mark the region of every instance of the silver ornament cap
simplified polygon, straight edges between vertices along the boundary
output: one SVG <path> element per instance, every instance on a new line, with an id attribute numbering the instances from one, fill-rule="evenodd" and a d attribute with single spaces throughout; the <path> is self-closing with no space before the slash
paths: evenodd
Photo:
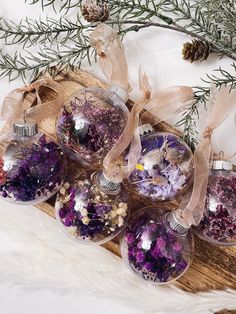
<path id="1" fill-rule="evenodd" d="M 179 223 L 175 213 L 173 210 L 172 212 L 168 213 L 167 216 L 167 220 L 171 229 L 180 235 L 184 236 L 185 235 L 186 235 L 189 229 L 190 228 L 185 227 L 181 224 Z"/>
<path id="2" fill-rule="evenodd" d="M 212 166 L 212 170 L 217 170 L 232 171 L 233 169 L 233 165 L 230 161 L 222 160 L 214 160 Z"/>
<path id="3" fill-rule="evenodd" d="M 120 192 L 121 186 L 119 183 L 112 182 L 112 181 L 108 179 L 102 171 L 98 173 L 98 180 L 100 188 L 102 188 L 102 190 L 108 193 L 110 192 L 112 193 L 116 193 Z"/>
<path id="4" fill-rule="evenodd" d="M 38 132 L 38 127 L 36 122 L 34 121 L 26 121 L 28 122 L 22 121 L 18 121 L 14 123 L 13 124 L 13 131 L 14 135 L 24 137 L 30 137 L 36 135 Z"/>

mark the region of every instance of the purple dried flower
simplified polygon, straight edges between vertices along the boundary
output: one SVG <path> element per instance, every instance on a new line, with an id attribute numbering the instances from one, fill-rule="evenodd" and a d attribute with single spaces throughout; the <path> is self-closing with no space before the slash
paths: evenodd
<path id="1" fill-rule="evenodd" d="M 179 243 L 174 243 L 173 248 L 173 250 L 178 252 L 181 251 L 182 247 L 183 246 Z"/>
<path id="2" fill-rule="evenodd" d="M 129 187 L 140 196 L 152 201 L 169 200 L 174 198 L 189 186 L 193 172 L 193 164 L 191 151 L 183 141 L 174 135 L 166 133 L 153 133 L 153 134 L 145 136 L 141 139 L 142 149 L 142 153 L 135 170 L 133 171 L 128 179 Z"/>
<path id="3" fill-rule="evenodd" d="M 124 221 L 128 213 L 127 203 L 127 196 L 124 190 L 121 188 L 120 192 L 116 194 L 107 194 L 99 188 L 98 182 L 96 179 L 97 173 L 92 173 L 88 171 L 84 173 L 71 184 L 68 189 L 63 188 L 58 195 L 56 200 L 57 218 L 67 232 L 72 236 L 80 240 L 88 240 L 97 243 L 105 243 L 111 238 L 115 237 L 122 229 L 123 225 L 120 221 Z"/>
<path id="4" fill-rule="evenodd" d="M 60 143 L 64 145 L 68 153 L 69 157 L 87 164 L 94 165 L 100 164 L 103 158 L 119 138 L 124 129 L 127 118 L 127 109 L 120 98 L 114 103 L 110 101 L 105 102 L 104 90 L 100 89 L 96 89 L 95 91 L 83 91 L 70 100 L 69 104 L 63 109 L 57 123 L 57 132 Z"/>
<path id="5" fill-rule="evenodd" d="M 166 241 L 161 237 L 157 239 L 156 242 L 156 246 L 161 250 L 165 249 L 166 243 Z"/>
<path id="6" fill-rule="evenodd" d="M 145 255 L 144 252 L 140 251 L 138 251 L 136 255 L 136 259 L 138 263 L 142 263 L 145 259 Z"/>
<path id="7" fill-rule="evenodd" d="M 152 271 L 153 265 L 149 262 L 147 262 L 143 265 L 144 269 L 145 269 L 150 272 Z"/>
<path id="8" fill-rule="evenodd" d="M 65 173 L 65 166 L 64 155 L 60 147 L 55 142 L 47 142 L 45 134 L 40 137 L 33 137 L 31 143 L 30 141 L 26 141 L 14 146 L 14 155 L 9 157 L 6 149 L 6 155 L 2 156 L 4 160 L 10 158 L 11 162 L 14 162 L 13 167 L 5 172 L 6 180 L 0 184 L 0 195 L 8 200 L 19 202 L 29 202 L 32 204 L 36 204 L 44 201 L 52 196 L 59 188 L 63 181 Z"/>
<path id="9" fill-rule="evenodd" d="M 134 240 L 134 235 L 131 233 L 127 233 L 126 236 L 126 240 L 128 244 L 131 244 Z"/>
<path id="10" fill-rule="evenodd" d="M 230 244 L 234 245 L 236 242 L 236 175 L 229 175 L 226 171 L 226 175 L 222 175 L 217 172 L 212 172 L 209 178 L 209 182 L 207 192 L 207 197 L 204 214 L 203 218 L 198 227 L 195 229 L 198 234 L 206 240 L 221 244 Z"/>
<path id="11" fill-rule="evenodd" d="M 123 258 L 128 261 L 131 268 L 141 277 L 152 282 L 168 282 L 179 277 L 179 276 L 185 272 L 190 262 L 190 258 L 192 243 L 191 244 L 192 238 L 190 234 L 185 237 L 182 237 L 170 230 L 166 221 L 166 212 L 156 208 L 147 207 L 134 215 L 130 222 L 130 223 L 125 232 L 122 245 L 123 249 L 121 250 Z"/>

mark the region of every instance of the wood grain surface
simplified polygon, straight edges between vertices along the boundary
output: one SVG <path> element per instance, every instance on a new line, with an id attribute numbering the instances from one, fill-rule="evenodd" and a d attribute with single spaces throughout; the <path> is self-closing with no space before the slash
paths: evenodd
<path id="1" fill-rule="evenodd" d="M 236 247 L 228 247 L 214 246 L 195 237 L 195 254 L 191 266 L 184 276 L 176 282 L 177 286 L 187 291 L 194 292 L 205 291 L 213 289 L 224 289 L 227 287 L 236 289 Z M 65 68 L 60 74 L 55 77 L 55 80 L 59 82 L 65 89 L 67 97 L 79 89 L 88 86 L 106 87 L 108 86 L 88 73 L 78 69 L 74 69 L 73 72 Z M 47 119 L 40 124 L 40 128 L 47 134 L 56 139 L 55 132 L 55 119 Z M 51 217 L 55 218 L 54 214 L 53 199 L 48 202 L 36 206 Z M 117 239 L 104 245 L 105 248 L 117 255 L 120 256 L 119 244 Z M 129 192 L 131 200 L 130 203 L 133 211 L 143 206 L 148 206 Z M 157 129 L 163 131 L 171 132 L 178 135 L 181 133 L 164 122 L 158 125 Z M 163 208 L 175 209 L 178 204 L 177 201 L 167 203 L 162 203 L 159 205 Z M 46 90 L 42 90 L 40 94 L 43 101 L 53 96 Z M 36 97 L 32 93 L 27 95 L 25 101 L 31 101 Z M 223 310 L 222 314 L 231 313 L 236 313 L 236 311 L 227 312 Z M 128 107 L 132 106 L 132 102 L 128 101 L 127 105 Z M 71 168 L 78 167 L 70 163 Z"/>

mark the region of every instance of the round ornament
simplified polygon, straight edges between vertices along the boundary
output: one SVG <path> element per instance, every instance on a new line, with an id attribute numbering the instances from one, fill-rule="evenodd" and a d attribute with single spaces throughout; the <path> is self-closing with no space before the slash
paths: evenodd
<path id="1" fill-rule="evenodd" d="M 121 243 L 121 251 L 122 257 L 125 262 L 132 271 L 141 278 L 155 284 L 160 284 L 169 283 L 174 280 L 176 280 L 184 274 L 191 263 L 193 250 L 193 238 L 192 234 L 182 227 L 175 223 L 172 213 L 157 207 L 151 207 L 149 206 L 138 211 L 131 217 L 130 222 L 124 233 Z"/>
<path id="2" fill-rule="evenodd" d="M 30 123 L 20 122 L 13 125 L 13 132 L 5 134 L 1 139 L 0 147 L 1 151 L 0 168 L 0 197 L 7 201 L 17 204 L 38 204 L 47 200 L 58 191 L 64 180 L 66 168 L 66 164 L 63 151 L 54 141 L 46 139 L 46 135 L 38 132 L 36 123 Z"/>
<path id="3" fill-rule="evenodd" d="M 127 199 L 128 199 L 127 194 L 121 184 L 114 183 L 110 181 L 104 176 L 103 172 L 94 172 L 86 171 L 74 180 L 73 183 L 65 183 L 61 188 L 58 194 L 55 207 L 56 209 L 56 216 L 64 231 L 71 237 L 84 243 L 91 243 L 102 244 L 114 238 L 120 233 L 124 226 L 129 215 Z"/>
<path id="4" fill-rule="evenodd" d="M 127 181 L 128 188 L 144 199 L 152 202 L 172 200 L 187 190 L 192 181 L 193 171 L 193 156 L 191 150 L 183 140 L 172 134 L 163 132 L 155 132 L 153 133 L 142 136 L 141 141 L 142 150 L 140 158 L 136 166 L 136 169 L 132 172 Z"/>
<path id="5" fill-rule="evenodd" d="M 59 115 L 57 122 L 57 133 L 59 141 L 67 153 L 69 158 L 81 163 L 85 166 L 95 168 L 101 165 L 105 156 L 119 138 L 125 127 L 128 117 L 129 112 L 122 98 L 111 90 L 106 90 L 99 88 L 87 88 L 76 93 L 68 99 Z"/>
<path id="6" fill-rule="evenodd" d="M 230 246 L 231 245 L 236 245 L 236 173 L 232 171 L 232 163 L 221 160 L 213 161 L 213 166 L 209 176 L 206 201 L 203 218 L 198 226 L 194 229 L 198 236 L 209 242 L 220 245 Z"/>

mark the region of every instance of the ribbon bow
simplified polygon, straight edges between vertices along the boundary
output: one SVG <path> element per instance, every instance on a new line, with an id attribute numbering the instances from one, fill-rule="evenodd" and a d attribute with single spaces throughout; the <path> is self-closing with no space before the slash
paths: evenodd
<path id="1" fill-rule="evenodd" d="M 136 102 L 131 111 L 128 121 L 124 130 L 118 141 L 116 143 L 108 153 L 103 162 L 104 172 L 108 179 L 114 182 L 120 182 L 125 178 L 127 178 L 134 169 L 140 157 L 141 151 L 141 142 L 139 132 L 139 116 L 143 109 L 145 109 L 155 118 L 152 124 L 154 125 L 172 116 L 188 103 L 193 100 L 193 92 L 190 87 L 182 86 L 176 87 L 176 86 L 161 90 L 153 97 L 152 96 L 151 88 L 146 73 L 143 73 L 140 68 L 139 77 L 139 81 L 140 89 L 143 93 L 143 98 Z M 130 145 L 128 156 L 127 165 L 124 164 L 124 161 L 117 164 L 116 162 L 121 156 L 129 145 Z"/>
<path id="2" fill-rule="evenodd" d="M 190 199 L 186 205 L 186 199 L 182 202 L 179 209 L 177 210 L 176 215 L 182 225 L 188 227 L 192 225 L 198 225 L 202 219 L 205 206 L 207 187 L 210 167 L 213 157 L 211 139 L 211 137 L 215 129 L 225 120 L 236 105 L 236 90 L 232 90 L 232 92 L 228 86 L 222 86 L 218 92 L 214 86 L 212 86 L 210 98 L 207 106 L 209 115 L 208 121 L 208 125 L 203 132 L 203 136 L 194 153 L 194 164 L 195 168 L 194 173 L 194 184 Z"/>
<path id="3" fill-rule="evenodd" d="M 125 90 L 128 91 L 130 87 L 128 80 L 128 69 L 125 55 L 124 48 L 121 42 L 117 33 L 110 27 L 104 24 L 99 24 L 95 29 L 91 35 L 90 42 L 91 46 L 95 48 L 97 53 L 99 57 L 98 60 L 100 67 L 107 79 L 109 83 L 120 86 Z"/>
<path id="4" fill-rule="evenodd" d="M 141 118 L 150 120 L 150 114 L 154 121 L 152 124 L 156 124 L 161 121 L 165 120 L 174 114 L 188 102 L 193 100 L 193 90 L 189 87 L 181 86 L 173 87 L 160 91 L 152 97 L 152 92 L 147 75 L 140 70 L 139 75 L 139 83 L 140 89 L 143 93 L 143 97 L 133 106 L 125 128 L 122 134 L 116 143 L 106 156 L 103 163 L 104 172 L 108 179 L 114 182 L 120 182 L 133 171 L 141 153 L 141 144 L 138 127 L 140 114 L 144 108 L 149 114 L 143 114 Z M 130 87 L 128 80 L 128 69 L 123 46 L 117 33 L 111 28 L 105 24 L 101 24 L 95 28 L 91 35 L 90 40 L 91 45 L 95 48 L 99 57 L 98 61 L 101 69 L 110 83 L 118 85 L 128 92 Z M 130 144 L 127 164 L 124 163 L 122 155 Z"/>
<path id="5" fill-rule="evenodd" d="M 208 127 L 203 131 L 203 138 L 211 137 L 213 133 L 213 129 L 212 129 Z"/>
<path id="6" fill-rule="evenodd" d="M 64 90 L 62 86 L 54 81 L 52 78 L 46 75 L 38 80 L 30 84 L 14 90 L 9 93 L 4 99 L 3 103 L 0 110 L 0 119 L 4 121 L 4 125 L 2 129 L 2 133 L 6 133 L 12 126 L 15 121 L 20 119 L 22 120 L 33 119 L 37 123 L 41 122 L 44 119 L 53 116 L 55 116 L 59 109 L 64 103 Z M 55 94 L 54 98 L 46 101 L 42 102 L 39 92 L 41 87 L 46 87 L 53 91 Z M 33 91 L 35 91 L 37 100 L 37 105 L 32 106 L 35 99 L 33 98 L 28 101 L 25 100 L 25 94 Z"/>

